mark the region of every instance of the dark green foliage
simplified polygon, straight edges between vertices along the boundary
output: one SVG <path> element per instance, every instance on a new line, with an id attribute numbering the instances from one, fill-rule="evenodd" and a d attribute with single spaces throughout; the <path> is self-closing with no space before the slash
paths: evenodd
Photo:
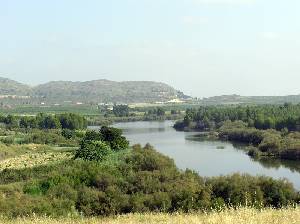
<path id="1" fill-rule="evenodd" d="M 295 132 L 287 134 L 284 132 L 280 132 L 272 129 L 266 130 L 259 130 L 254 128 L 250 128 L 246 127 L 246 124 L 241 121 L 237 121 L 233 122 L 227 121 L 223 125 L 219 130 L 219 138 L 225 140 L 236 141 L 245 143 L 256 146 L 256 150 L 249 151 L 249 156 L 268 156 L 275 157 L 283 159 L 296 160 L 300 160 L 300 132 Z M 259 151 L 258 153 L 257 148 Z"/>
<path id="2" fill-rule="evenodd" d="M 25 129 L 32 128 L 38 128 L 38 121 L 35 117 L 23 116 L 25 117 L 21 117 L 20 120 L 20 125 L 19 123 L 20 128 L 27 128 Z"/>
<path id="3" fill-rule="evenodd" d="M 160 117 L 164 116 L 165 114 L 165 109 L 161 107 L 156 107 L 158 108 L 151 109 L 147 111 L 147 115 L 154 115 Z"/>
<path id="4" fill-rule="evenodd" d="M 75 131 L 68 129 L 63 129 L 61 134 L 63 134 L 61 135 L 67 139 L 71 139 L 75 137 L 76 135 Z"/>
<path id="5" fill-rule="evenodd" d="M 111 153 L 111 149 L 105 142 L 97 141 L 82 141 L 80 148 L 76 150 L 74 159 L 78 159 L 79 158 L 84 160 L 93 161 L 93 160 L 98 161 L 102 161 Z"/>
<path id="6" fill-rule="evenodd" d="M 80 129 L 84 129 L 87 127 L 87 123 L 86 119 L 82 116 L 71 113 L 67 113 L 63 114 L 57 115 L 56 116 L 60 122 L 62 128 L 65 129 L 75 130 Z"/>
<path id="7" fill-rule="evenodd" d="M 8 116 L 4 118 L 3 122 L 7 125 L 8 128 L 14 128 L 18 127 L 19 123 L 18 125 L 18 121 L 16 117 L 12 115 L 8 115 Z"/>
<path id="8" fill-rule="evenodd" d="M 110 145 L 111 149 L 115 151 L 123 150 L 128 148 L 129 147 L 129 143 L 125 137 L 123 136 L 122 135 L 122 130 L 116 128 L 104 126 L 100 128 L 101 140 L 105 142 Z"/>
<path id="9" fill-rule="evenodd" d="M 83 141 L 91 141 L 96 140 L 94 141 L 99 141 L 103 140 L 102 136 L 100 132 L 96 132 L 95 130 L 87 130 L 84 137 L 83 136 Z"/>
<path id="10" fill-rule="evenodd" d="M 129 109 L 128 105 L 114 105 L 113 108 L 113 112 L 115 116 L 120 117 L 125 117 L 129 116 Z"/>
<path id="11" fill-rule="evenodd" d="M 38 116 L 17 116 L 9 115 L 5 117 L 2 117 L 2 122 L 5 123 L 8 128 L 18 128 L 32 129 L 36 128 L 43 129 L 68 129 L 72 130 L 79 129 L 85 129 L 87 126 L 87 122 L 85 118 L 79 115 L 74 114 L 72 113 L 68 113 L 57 115 L 51 115 L 40 113 L 36 115 Z"/>
<path id="12" fill-rule="evenodd" d="M 244 175 L 234 174 L 236 175 L 229 176 L 210 178 L 207 183 L 207 184 L 211 186 L 212 192 L 212 199 L 223 199 L 225 203 L 234 206 L 247 206 L 252 205 L 256 207 L 260 207 L 269 206 L 278 207 L 290 205 L 292 201 L 298 197 L 291 184 L 284 181 L 275 181 L 271 178 L 265 177 L 253 177 L 248 175 Z"/>
<path id="13" fill-rule="evenodd" d="M 132 168 L 136 171 L 148 171 L 161 170 L 174 168 L 172 169 L 176 170 L 176 167 L 173 160 L 167 157 L 163 157 L 158 153 L 148 144 L 143 148 L 143 151 L 140 145 L 136 145 L 133 147 L 134 153 L 125 159 L 126 163 L 131 164 Z"/>
<path id="14" fill-rule="evenodd" d="M 203 131 L 204 130 L 217 130 L 219 138 L 224 140 L 237 141 L 253 145 L 258 148 L 260 152 L 251 150 L 248 155 L 254 156 L 258 156 L 258 155 L 275 157 L 283 159 L 296 160 L 300 160 L 300 136 L 298 131 L 300 131 L 300 105 L 286 104 L 282 106 L 269 105 L 259 106 L 240 106 L 234 107 L 230 106 L 226 107 L 201 107 L 198 109 L 187 109 L 184 120 L 176 122 L 174 126 L 175 129 L 184 131 L 195 130 Z"/>
<path id="15" fill-rule="evenodd" d="M 219 130 L 219 136 L 221 139 L 233 141 L 237 141 L 255 145 L 259 145 L 263 140 L 264 139 L 263 135 L 263 131 L 258 130 L 254 128 L 247 128 L 246 124 L 240 121 L 238 121 L 232 122 L 228 121 L 224 123 L 224 124 Z"/>
<path id="16" fill-rule="evenodd" d="M 252 157 L 257 159 L 258 158 L 260 157 L 262 153 L 261 154 L 261 150 L 260 152 L 259 149 L 255 147 L 251 146 L 249 146 L 248 148 L 247 146 L 248 154 L 248 155 Z"/>
<path id="17" fill-rule="evenodd" d="M 80 144 L 80 148 L 76 150 L 75 155 L 75 159 L 79 158 L 90 161 L 96 160 L 97 161 L 101 161 L 105 159 L 112 151 L 118 151 L 127 149 L 129 147 L 129 143 L 126 138 L 122 134 L 122 130 L 115 128 L 103 126 L 99 132 L 93 131 L 87 131 Z"/>
<path id="18" fill-rule="evenodd" d="M 50 115 L 38 114 L 36 118 L 38 125 L 39 128 L 42 129 L 60 129 L 61 127 L 61 125 L 57 117 Z"/>
<path id="19" fill-rule="evenodd" d="M 191 121 L 195 123 L 188 128 L 202 130 L 215 128 L 215 126 L 221 126 L 221 123 L 228 120 L 232 121 L 236 121 L 240 120 L 247 123 L 248 127 L 254 127 L 258 129 L 272 129 L 281 130 L 286 127 L 290 131 L 295 131 L 300 130 L 300 105 L 264 105 L 262 106 L 217 106 L 201 107 L 198 109 L 187 109 L 184 121 L 174 127 L 182 130 L 182 129 L 189 126 Z"/>

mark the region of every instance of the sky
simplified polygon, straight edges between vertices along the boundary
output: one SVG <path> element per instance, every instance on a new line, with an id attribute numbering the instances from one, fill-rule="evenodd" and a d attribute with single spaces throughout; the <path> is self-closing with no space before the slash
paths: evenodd
<path id="1" fill-rule="evenodd" d="M 300 94 L 300 0 L 131 0 L 0 0 L 0 76 L 16 80 L 27 84 L 34 85 L 55 80 L 83 81 L 101 79 L 107 79 L 116 81 L 137 80 L 144 80 L 164 82 L 195 97 L 205 97 L 228 94 L 251 95 L 279 95 Z"/>

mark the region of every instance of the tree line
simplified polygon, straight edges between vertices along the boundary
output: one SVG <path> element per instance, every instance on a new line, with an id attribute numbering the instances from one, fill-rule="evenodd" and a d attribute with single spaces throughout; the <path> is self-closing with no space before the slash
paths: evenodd
<path id="1" fill-rule="evenodd" d="M 0 115 L 0 123 L 4 123 L 5 124 L 7 128 L 17 128 L 36 129 L 34 128 L 41 129 L 68 129 L 73 130 L 80 129 L 84 129 L 87 127 L 87 123 L 86 119 L 82 116 L 75 114 L 71 113 L 67 113 L 54 115 L 39 113 L 38 115 L 34 116 L 17 116 L 11 115 L 3 116 L 5 115 Z"/>
<path id="2" fill-rule="evenodd" d="M 217 128 L 221 126 L 223 122 L 230 120 L 231 121 L 236 121 L 240 120 L 248 124 L 249 127 L 253 127 L 264 130 L 268 129 L 272 129 L 281 130 L 285 128 L 289 131 L 300 131 L 300 105 L 294 105 L 285 103 L 287 104 L 281 105 L 272 105 L 250 106 L 213 106 L 201 107 L 197 109 L 187 109 L 186 114 L 183 121 L 179 122 L 175 125 L 175 128 L 183 130 L 184 129 L 210 130 Z"/>

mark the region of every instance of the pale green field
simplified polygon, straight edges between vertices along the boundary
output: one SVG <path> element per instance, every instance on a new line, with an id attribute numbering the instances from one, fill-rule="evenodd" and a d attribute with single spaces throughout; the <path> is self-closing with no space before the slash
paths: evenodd
<path id="1" fill-rule="evenodd" d="M 62 147 L 53 147 L 45 145 L 32 144 L 16 145 L 7 146 L 3 144 L 0 144 L 0 171 L 8 168 L 13 169 L 21 169 L 55 163 L 72 158 L 72 153 L 68 151 L 74 148 Z"/>
<path id="2" fill-rule="evenodd" d="M 242 208 L 237 210 L 229 210 L 221 212 L 214 212 L 206 214 L 175 214 L 171 215 L 165 214 L 133 214 L 108 218 L 68 218 L 62 219 L 40 218 L 34 218 L 16 219 L 10 220 L 0 219 L 0 223 L 7 224 L 43 224 L 41 223 L 50 224 L 71 224 L 75 223 L 84 224 L 94 224 L 98 223 L 117 224 L 123 224 L 146 223 L 150 224 L 163 223 L 177 224 L 181 223 L 194 224 L 269 224 L 267 223 L 276 224 L 300 224 L 300 209 L 281 209 L 283 210 L 266 209 L 261 211 L 248 208 Z"/>

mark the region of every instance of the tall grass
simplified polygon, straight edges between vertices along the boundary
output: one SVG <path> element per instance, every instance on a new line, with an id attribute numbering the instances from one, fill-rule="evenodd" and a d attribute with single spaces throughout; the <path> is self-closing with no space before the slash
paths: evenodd
<path id="1" fill-rule="evenodd" d="M 279 210 L 271 209 L 258 210 L 249 208 L 241 208 L 236 210 L 230 209 L 220 212 L 202 213 L 180 214 L 166 214 L 162 213 L 156 214 L 132 214 L 113 217 L 105 218 L 71 218 L 53 219 L 45 217 L 22 218 L 16 219 L 0 219 L 0 223 L 7 224 L 71 224 L 75 223 L 84 224 L 94 224 L 98 223 L 113 224 L 120 224 L 127 223 L 125 224 L 144 223 L 150 224 L 163 223 L 170 223 L 175 224 L 179 223 L 198 224 L 269 224 L 267 223 L 276 224 L 295 224 L 300 223 L 300 208 L 292 209 L 293 208 Z"/>

